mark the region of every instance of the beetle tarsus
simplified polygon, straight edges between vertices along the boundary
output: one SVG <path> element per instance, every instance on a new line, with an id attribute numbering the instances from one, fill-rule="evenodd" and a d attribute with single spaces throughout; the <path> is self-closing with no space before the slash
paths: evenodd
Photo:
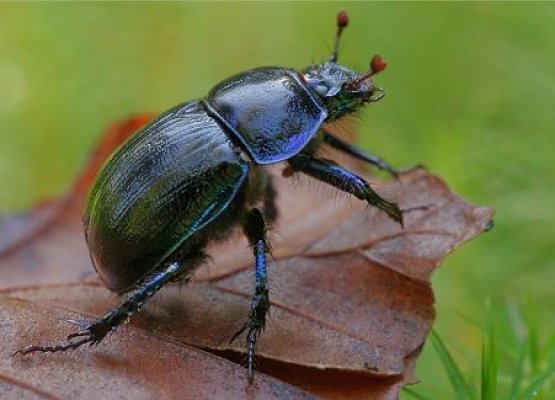
<path id="1" fill-rule="evenodd" d="M 18 354 L 25 355 L 38 352 L 47 353 L 52 353 L 63 352 L 76 349 L 87 343 L 94 344 L 97 342 L 95 338 L 91 336 L 87 336 L 75 342 L 69 342 L 65 344 L 61 345 L 51 346 L 29 346 L 17 351 L 11 355 L 12 357 Z M 71 335 L 67 337 L 69 341 L 69 339 Z"/>
<path id="2" fill-rule="evenodd" d="M 99 337 L 93 335 L 89 329 L 88 327 L 87 330 L 81 332 L 77 332 L 69 335 L 67 336 L 67 340 L 70 341 L 75 338 L 79 337 L 83 337 L 93 344 L 95 343 L 93 342 L 100 342 L 103 338 L 105 336 Z M 80 339 L 83 340 L 85 339 Z"/>
<path id="3" fill-rule="evenodd" d="M 382 158 L 374 154 L 365 151 L 356 146 L 345 141 L 324 130 L 324 140 L 328 145 L 357 159 L 371 164 L 395 177 L 399 176 L 399 171 L 394 168 Z"/>
<path id="4" fill-rule="evenodd" d="M 363 150 L 357 146 L 347 142 L 337 137 L 323 129 L 324 135 L 324 142 L 334 148 L 359 160 L 366 162 L 375 166 L 381 170 L 386 172 L 396 179 L 400 179 L 403 174 L 409 173 L 419 169 L 427 170 L 425 166 L 421 164 L 417 164 L 408 168 L 398 169 L 395 168 L 382 158 L 376 155 Z"/>
<path id="5" fill-rule="evenodd" d="M 256 367 L 256 357 L 255 359 L 256 351 L 256 345 L 257 339 L 261 331 L 255 327 L 254 328 L 250 328 L 246 338 L 247 350 L 246 369 L 247 367 L 247 377 L 250 383 L 252 383 L 254 378 L 254 370 Z"/>
<path id="6" fill-rule="evenodd" d="M 12 356 L 18 354 L 25 355 L 38 352 L 47 353 L 51 353 L 64 352 L 70 350 L 74 350 L 88 343 L 91 346 L 95 345 L 102 341 L 108 332 L 104 328 L 102 324 L 100 324 L 101 320 L 96 323 L 90 324 L 85 321 L 80 321 L 70 320 L 69 322 L 82 328 L 80 331 L 68 335 L 66 339 L 68 343 L 52 346 L 38 346 L 34 345 L 26 347 L 13 353 Z M 80 338 L 78 341 L 72 341 L 76 338 Z"/>
<path id="7" fill-rule="evenodd" d="M 246 351 L 245 365 L 248 381 L 252 384 L 254 376 L 254 371 L 256 368 L 256 350 L 257 340 L 265 324 L 265 321 L 257 321 L 251 318 L 233 335 L 234 336 L 230 339 L 230 343 L 234 342 L 238 337 L 248 330 L 245 341 Z"/>
<path id="8" fill-rule="evenodd" d="M 101 318 L 94 322 L 89 324 L 80 331 L 71 334 L 67 336 L 68 343 L 54 346 L 30 346 L 20 350 L 15 353 L 24 355 L 36 352 L 46 352 L 51 353 L 62 352 L 75 349 L 85 344 L 95 345 L 102 341 L 109 332 L 114 331 L 131 316 L 137 312 L 145 303 L 151 297 L 169 282 L 175 279 L 182 274 L 182 269 L 179 263 L 171 263 L 165 269 L 148 279 L 132 294 L 122 303 L 116 308 L 110 311 Z M 72 320 L 71 323 L 82 327 L 84 323 Z M 73 342 L 72 339 L 82 337 L 78 340 Z"/>

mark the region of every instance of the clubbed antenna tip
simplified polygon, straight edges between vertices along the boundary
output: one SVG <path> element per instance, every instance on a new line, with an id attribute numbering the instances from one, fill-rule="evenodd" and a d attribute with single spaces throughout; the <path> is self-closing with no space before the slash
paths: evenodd
<path id="1" fill-rule="evenodd" d="M 337 25 L 339 28 L 343 28 L 347 27 L 349 21 L 348 20 L 348 16 L 346 11 L 345 10 L 341 10 L 343 11 L 338 12 L 337 17 Z"/>
<path id="2" fill-rule="evenodd" d="M 386 69 L 387 65 L 383 60 L 381 56 L 376 54 L 371 60 L 369 70 L 365 73 L 359 78 L 355 81 L 353 83 L 355 86 L 360 84 L 362 82 L 376 74 Z"/>
<path id="3" fill-rule="evenodd" d="M 349 21 L 348 16 L 346 11 L 342 10 L 337 15 L 337 30 L 334 47 L 333 51 L 330 57 L 330 62 L 336 63 L 338 58 L 338 52 L 341 35 L 344 28 L 347 27 Z"/>
<path id="4" fill-rule="evenodd" d="M 372 75 L 376 74 L 386 69 L 387 65 L 387 63 L 385 63 L 380 55 L 377 54 L 373 56 L 373 57 L 370 64 L 370 70 L 372 73 Z"/>

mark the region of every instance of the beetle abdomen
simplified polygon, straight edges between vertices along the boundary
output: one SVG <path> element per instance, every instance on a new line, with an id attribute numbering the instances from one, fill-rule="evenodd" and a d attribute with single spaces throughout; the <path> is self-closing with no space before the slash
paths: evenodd
<path id="1" fill-rule="evenodd" d="M 244 72 L 227 79 L 214 87 L 205 100 L 205 104 L 220 121 L 238 139 L 255 162 L 259 164 L 270 164 L 285 160 L 300 152 L 320 127 L 328 113 L 300 79 L 295 71 L 281 68 L 260 68 Z"/>
<path id="2" fill-rule="evenodd" d="M 177 107 L 162 115 L 140 131 L 122 146 L 111 158 L 100 173 L 90 194 L 85 219 L 85 231 L 93 263 L 98 273 L 109 289 L 118 292 L 126 291 L 157 268 L 188 239 L 218 217 L 232 201 L 242 186 L 248 173 L 248 164 L 240 160 L 232 143 L 216 122 L 208 116 L 199 102 L 191 102 Z"/>

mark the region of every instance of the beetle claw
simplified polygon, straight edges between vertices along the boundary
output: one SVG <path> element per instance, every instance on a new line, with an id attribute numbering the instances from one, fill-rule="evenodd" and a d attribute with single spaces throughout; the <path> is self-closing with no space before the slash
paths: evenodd
<path id="1" fill-rule="evenodd" d="M 69 341 L 74 338 L 79 337 L 93 337 L 92 333 L 89 331 L 86 330 L 74 333 L 73 333 L 67 336 L 67 340 Z"/>
<path id="2" fill-rule="evenodd" d="M 247 377 L 249 383 L 253 383 L 254 377 L 254 372 L 256 368 L 256 348 L 257 340 L 263 328 L 263 326 L 255 320 L 249 318 L 249 320 L 234 334 L 229 343 L 233 342 L 246 331 L 247 331 L 245 340 L 246 350 L 244 365 L 246 369 Z"/>
<path id="3" fill-rule="evenodd" d="M 248 322 L 247 324 L 246 322 L 240 329 L 235 332 L 235 333 L 231 338 L 229 342 L 229 344 L 232 344 L 240 335 L 244 333 L 249 326 Z"/>
<path id="4" fill-rule="evenodd" d="M 90 326 L 90 322 L 85 320 L 81 320 L 70 319 L 66 320 L 66 322 L 72 325 L 77 327 L 81 332 L 86 331 L 89 326 Z"/>

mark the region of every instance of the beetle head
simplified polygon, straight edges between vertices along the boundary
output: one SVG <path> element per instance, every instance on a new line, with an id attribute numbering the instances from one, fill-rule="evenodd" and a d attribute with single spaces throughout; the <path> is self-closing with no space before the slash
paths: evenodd
<path id="1" fill-rule="evenodd" d="M 335 120 L 345 115 L 356 111 L 365 103 L 378 101 L 384 97 L 384 90 L 375 86 L 371 77 L 387 67 L 379 55 L 375 55 L 371 61 L 369 70 L 362 75 L 357 72 L 337 63 L 339 42 L 343 30 L 348 24 L 348 19 L 345 11 L 340 11 L 337 16 L 337 24 L 338 28 L 333 52 L 328 62 L 311 66 L 302 72 L 302 77 L 310 88 L 322 101 L 328 112 L 327 122 Z"/>

